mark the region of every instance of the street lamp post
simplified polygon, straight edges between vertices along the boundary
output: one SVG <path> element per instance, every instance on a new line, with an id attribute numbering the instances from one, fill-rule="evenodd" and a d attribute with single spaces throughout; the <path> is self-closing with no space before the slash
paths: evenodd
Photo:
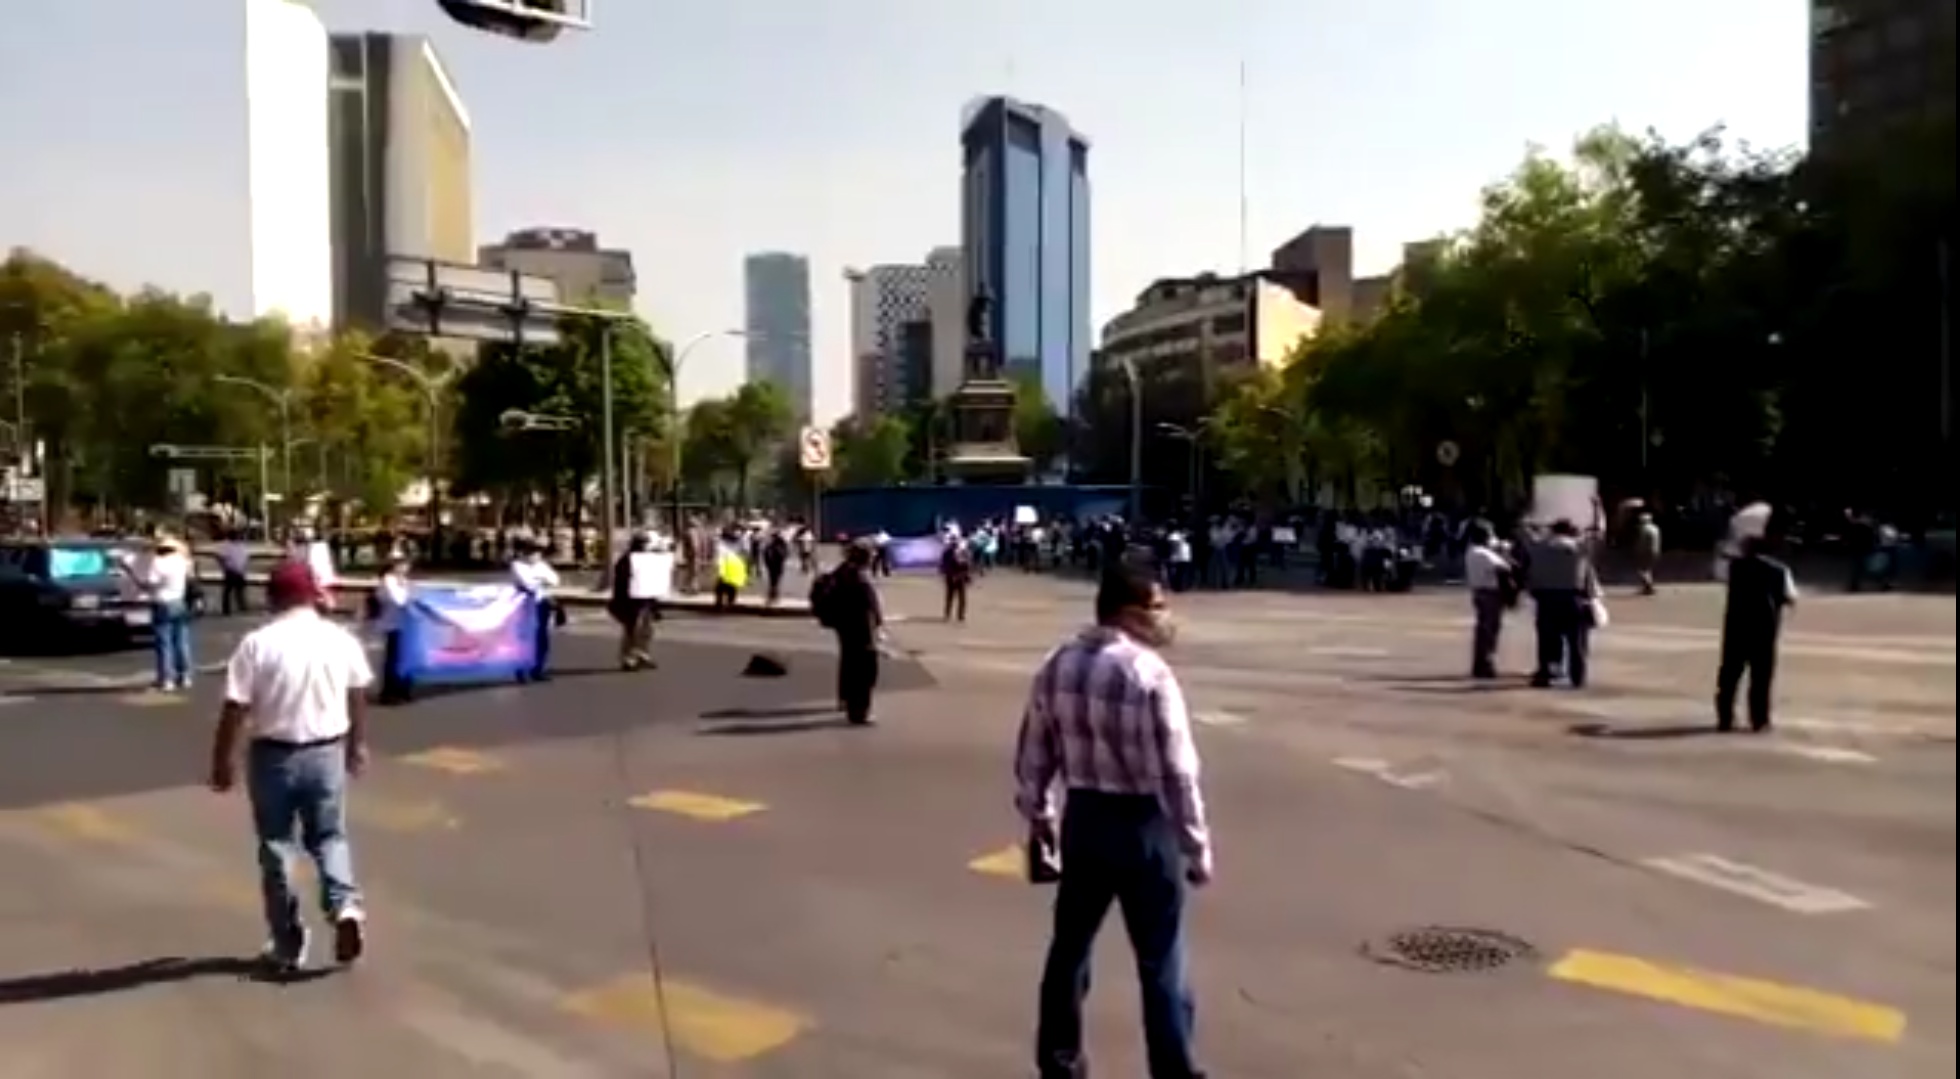
<path id="1" fill-rule="evenodd" d="M 677 348 L 669 351 L 666 366 L 668 386 L 667 403 L 669 439 L 669 455 L 672 540 L 678 553 L 684 529 L 682 497 L 683 436 L 681 429 L 681 413 L 679 394 L 679 379 L 687 358 L 695 349 L 709 341 L 726 338 L 746 338 L 751 335 L 745 330 L 731 328 L 700 332 Z"/>
<path id="2" fill-rule="evenodd" d="M 281 425 L 283 498 L 286 503 L 286 521 L 290 525 L 295 515 L 291 503 L 293 492 L 291 408 L 293 391 L 289 388 L 280 389 L 260 381 L 240 376 L 221 374 L 214 377 L 217 382 L 246 387 L 262 394 L 272 401 L 279 410 Z M 266 526 L 270 528 L 270 515 L 268 511 Z"/>
<path id="3" fill-rule="evenodd" d="M 1194 519 L 1201 513 L 1200 494 L 1202 472 L 1201 465 L 1202 446 L 1201 439 L 1204 431 L 1209 425 L 1209 417 L 1203 417 L 1190 427 L 1168 422 L 1159 423 L 1156 429 L 1164 434 L 1186 443 L 1188 452 L 1188 473 L 1187 484 Z"/>
<path id="4" fill-rule="evenodd" d="M 396 358 L 363 352 L 355 354 L 362 360 L 398 371 L 409 376 L 425 396 L 427 408 L 427 480 L 429 487 L 429 511 L 432 549 L 437 558 L 441 557 L 442 547 L 441 540 L 443 529 L 441 517 L 440 473 L 441 461 L 440 401 L 442 390 L 459 369 L 453 365 L 440 375 L 434 375 L 413 364 Z"/>
<path id="5" fill-rule="evenodd" d="M 1142 383 L 1133 358 L 1125 355 L 1118 360 L 1128 381 L 1130 392 L 1130 431 L 1129 522 L 1132 529 L 1140 524 L 1142 517 L 1142 460 L 1143 432 Z"/>

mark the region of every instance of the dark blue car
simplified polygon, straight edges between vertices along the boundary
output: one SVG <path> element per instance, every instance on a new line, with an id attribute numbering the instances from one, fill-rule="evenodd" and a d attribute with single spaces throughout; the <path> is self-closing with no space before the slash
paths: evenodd
<path id="1" fill-rule="evenodd" d="M 133 548 L 123 541 L 97 538 L 0 541 L 0 638 L 10 642 L 48 643 L 58 639 L 117 639 L 132 642 L 148 636 L 152 610 L 119 563 Z M 203 591 L 194 581 L 186 600 L 194 617 L 203 613 Z"/>

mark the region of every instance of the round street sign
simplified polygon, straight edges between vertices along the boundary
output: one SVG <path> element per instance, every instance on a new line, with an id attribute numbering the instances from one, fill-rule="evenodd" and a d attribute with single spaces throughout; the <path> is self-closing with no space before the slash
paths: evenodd
<path id="1" fill-rule="evenodd" d="M 829 432 L 818 426 L 805 426 L 799 438 L 800 464 L 807 471 L 824 471 L 830 469 L 832 462 L 832 448 Z"/>
<path id="2" fill-rule="evenodd" d="M 1440 443 L 1436 450 L 1436 459 L 1443 467 L 1450 467 L 1454 465 L 1460 460 L 1461 454 L 1460 446 L 1456 442 L 1447 440 Z"/>

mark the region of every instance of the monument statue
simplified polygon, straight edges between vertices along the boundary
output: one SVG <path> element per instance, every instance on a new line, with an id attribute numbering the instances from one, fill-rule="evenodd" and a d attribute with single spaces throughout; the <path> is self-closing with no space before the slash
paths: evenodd
<path id="1" fill-rule="evenodd" d="M 992 296 L 983 283 L 971 297 L 967 311 L 967 335 L 970 343 L 989 343 L 991 334 L 991 321 L 990 317 L 993 304 Z"/>
<path id="2" fill-rule="evenodd" d="M 991 315 L 994 299 L 983 283 L 970 298 L 967 313 L 966 379 L 970 381 L 989 382 L 998 381 L 1001 363 L 997 348 L 991 339 Z"/>

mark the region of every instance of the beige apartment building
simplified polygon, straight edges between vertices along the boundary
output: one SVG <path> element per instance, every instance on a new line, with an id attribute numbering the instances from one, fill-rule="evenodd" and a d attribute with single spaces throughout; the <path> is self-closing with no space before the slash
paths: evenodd
<path id="1" fill-rule="evenodd" d="M 1236 276 L 1205 274 L 1194 277 L 1159 279 L 1143 291 L 1131 309 L 1104 324 L 1098 357 L 1101 362 L 1159 362 L 1171 357 L 1223 367 L 1279 365 L 1301 341 L 1318 333 L 1325 317 L 1321 310 L 1305 301 L 1272 270 Z"/>
<path id="2" fill-rule="evenodd" d="M 571 228 L 541 227 L 513 231 L 501 243 L 482 246 L 477 253 L 478 264 L 487 268 L 515 271 L 552 280 L 562 301 L 574 305 L 589 305 L 614 310 L 629 310 L 637 293 L 637 277 L 630 251 L 604 248 L 594 232 Z"/>

